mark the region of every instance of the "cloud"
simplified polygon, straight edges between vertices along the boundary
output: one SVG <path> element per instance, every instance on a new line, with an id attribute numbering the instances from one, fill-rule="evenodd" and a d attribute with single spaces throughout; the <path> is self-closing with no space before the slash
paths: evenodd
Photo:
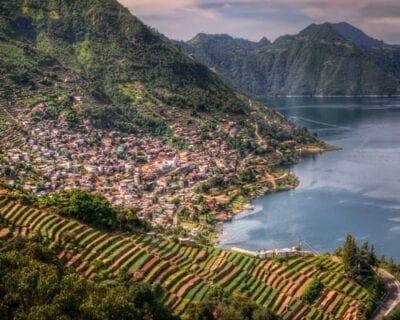
<path id="1" fill-rule="evenodd" d="M 119 2 L 133 11 L 143 15 L 170 15 L 175 13 L 180 10 L 187 8 L 193 7 L 197 5 L 198 1 L 194 0 L 170 0 L 172 1 L 164 0 L 150 0 L 152 1 L 144 0 L 120 0 Z"/>
<path id="2" fill-rule="evenodd" d="M 266 35 L 270 40 L 287 33 L 296 33 L 311 23 L 347 21 L 362 29 L 371 35 L 387 41 L 400 43 L 400 2 L 396 0 L 263 0 L 120 0 L 121 3 L 129 8 L 133 14 L 138 15 L 143 21 L 169 36 L 178 39 L 189 39 L 199 32 L 218 33 L 226 33 L 255 40 Z"/>

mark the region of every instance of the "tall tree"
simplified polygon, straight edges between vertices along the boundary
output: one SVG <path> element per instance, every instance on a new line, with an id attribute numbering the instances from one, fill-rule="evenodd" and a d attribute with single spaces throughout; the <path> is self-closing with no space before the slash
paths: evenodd
<path id="1" fill-rule="evenodd" d="M 358 260 L 357 258 L 358 250 L 357 245 L 354 239 L 351 235 L 347 235 L 346 238 L 343 248 L 343 258 L 344 268 L 347 275 L 352 278 L 353 277 L 357 274 L 357 264 Z"/>

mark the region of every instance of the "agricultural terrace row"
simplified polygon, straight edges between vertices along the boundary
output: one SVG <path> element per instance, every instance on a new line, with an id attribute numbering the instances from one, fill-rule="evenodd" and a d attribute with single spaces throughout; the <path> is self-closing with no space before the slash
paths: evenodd
<path id="1" fill-rule="evenodd" d="M 22 146 L 25 142 L 25 139 L 22 132 L 21 133 L 21 128 L 17 125 L 4 108 L 0 106 L 0 146 L 7 148 L 13 147 L 17 148 Z"/>

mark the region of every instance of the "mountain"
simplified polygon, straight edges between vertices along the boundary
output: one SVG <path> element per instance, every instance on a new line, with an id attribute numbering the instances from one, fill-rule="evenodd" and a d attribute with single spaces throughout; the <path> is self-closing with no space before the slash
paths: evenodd
<path id="1" fill-rule="evenodd" d="M 286 35 L 278 38 L 272 43 L 262 41 L 258 43 L 232 38 L 226 35 L 222 38 L 218 35 L 200 35 L 180 46 L 183 50 L 204 63 L 219 74 L 228 82 L 236 88 L 246 94 L 254 97 L 298 95 L 304 96 L 315 95 L 329 96 L 340 95 L 344 96 L 359 95 L 396 95 L 400 93 L 400 48 L 372 38 L 360 30 L 347 23 L 326 23 L 318 25 L 314 23 L 295 35 Z"/>
<path id="2" fill-rule="evenodd" d="M 175 42 L 175 44 L 194 57 L 198 60 L 204 63 L 223 77 L 226 82 L 237 88 L 244 88 L 251 83 L 259 83 L 261 76 L 256 73 L 257 67 L 256 61 L 252 60 L 252 54 L 261 50 L 267 49 L 272 43 L 265 37 L 258 42 L 253 42 L 248 40 L 235 38 L 225 34 L 215 35 L 209 35 L 201 33 L 188 42 Z"/>

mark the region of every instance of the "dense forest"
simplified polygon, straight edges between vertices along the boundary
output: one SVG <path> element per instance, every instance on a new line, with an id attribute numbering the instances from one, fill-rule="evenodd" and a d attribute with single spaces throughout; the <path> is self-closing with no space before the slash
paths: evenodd
<path id="1" fill-rule="evenodd" d="M 5 243 L 0 243 L 0 319 L 29 319 L 33 320 L 58 319 L 91 319 L 95 320 L 118 319 L 141 319 L 168 320 L 176 319 L 159 301 L 162 294 L 158 287 L 150 287 L 142 283 L 136 283 L 130 282 L 125 279 L 105 282 L 95 282 L 84 278 L 78 274 L 64 269 L 51 250 L 33 241 L 26 241 L 19 238 Z"/>

